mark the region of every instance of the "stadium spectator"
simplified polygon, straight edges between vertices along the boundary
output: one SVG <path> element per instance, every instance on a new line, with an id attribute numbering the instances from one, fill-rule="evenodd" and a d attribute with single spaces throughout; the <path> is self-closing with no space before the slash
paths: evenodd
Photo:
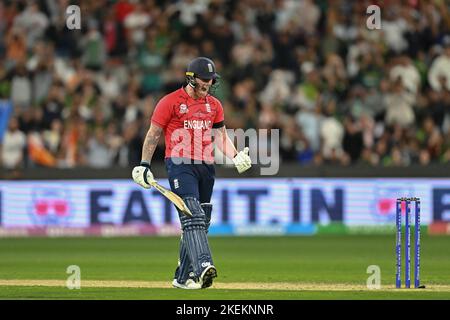
<path id="1" fill-rule="evenodd" d="M 404 88 L 411 94 L 416 95 L 418 91 L 420 84 L 420 75 L 417 69 L 414 65 L 409 57 L 405 55 L 401 55 L 394 63 L 394 65 L 391 69 L 389 75 L 391 80 L 396 81 L 394 80 L 399 79 L 402 83 Z"/>
<path id="2" fill-rule="evenodd" d="M 106 168 L 112 166 L 114 154 L 110 147 L 107 143 L 104 130 L 102 127 L 97 127 L 94 131 L 93 137 L 91 137 L 88 141 L 86 153 L 86 159 L 87 163 L 90 167 L 97 168 Z"/>
<path id="3" fill-rule="evenodd" d="M 344 128 L 341 122 L 331 115 L 327 115 L 321 122 L 320 127 L 321 149 L 321 153 L 322 157 L 325 161 L 329 163 L 340 164 L 344 164 L 349 160 L 347 155 L 344 153 L 343 144 L 344 132 Z"/>
<path id="4" fill-rule="evenodd" d="M 145 38 L 145 30 L 152 22 L 152 18 L 148 12 L 144 8 L 143 4 L 138 2 L 134 7 L 132 12 L 129 13 L 125 18 L 124 23 L 129 40 L 133 44 L 139 44 L 143 42 Z"/>
<path id="5" fill-rule="evenodd" d="M 415 118 L 413 107 L 414 97 L 411 93 L 407 92 L 400 78 L 398 78 L 391 83 L 391 88 L 390 92 L 385 95 L 386 117 L 385 121 L 387 125 L 399 124 L 406 127 L 414 124 Z"/>
<path id="6" fill-rule="evenodd" d="M 27 7 L 14 18 L 14 22 L 13 27 L 19 29 L 23 31 L 26 38 L 26 44 L 28 49 L 32 49 L 32 48 L 37 40 L 43 37 L 46 30 L 49 25 L 49 20 L 47 16 L 41 11 L 38 4 L 33 1 L 30 1 Z"/>
<path id="7" fill-rule="evenodd" d="M 11 118 L 9 124 L 8 129 L 5 133 L 1 145 L 1 163 L 4 168 L 9 169 L 16 169 L 24 166 L 24 154 L 26 143 L 26 137 L 24 133 L 19 130 L 19 126 L 18 122 L 16 118 Z"/>
<path id="8" fill-rule="evenodd" d="M 84 66 L 89 69 L 97 71 L 102 69 L 106 59 L 106 49 L 104 44 L 104 40 L 101 34 L 98 29 L 97 22 L 94 20 L 90 20 L 88 26 L 88 30 L 85 36 L 82 37 L 79 44 L 83 53 L 81 59 Z"/>
<path id="9" fill-rule="evenodd" d="M 25 60 L 27 55 L 26 39 L 25 38 L 24 33 L 20 30 L 15 29 L 11 28 L 6 33 L 6 37 L 2 39 L 3 46 L 6 48 L 6 64 L 7 68 L 15 65 L 15 64 Z"/>
<path id="10" fill-rule="evenodd" d="M 347 116 L 344 121 L 344 127 L 345 131 L 342 144 L 344 150 L 350 158 L 351 163 L 356 163 L 360 157 L 362 150 L 364 146 L 363 136 L 360 124 L 351 117 Z"/>
<path id="11" fill-rule="evenodd" d="M 30 72 L 26 69 L 25 61 L 21 61 L 5 76 L 10 80 L 11 100 L 13 104 L 15 113 L 18 114 L 30 108 L 32 101 L 32 76 Z"/>
<path id="12" fill-rule="evenodd" d="M 446 90 L 450 91 L 450 35 L 446 35 L 443 42 L 444 50 L 443 54 L 442 54 L 434 60 L 430 68 L 428 75 L 428 79 L 431 87 L 436 91 Z"/>

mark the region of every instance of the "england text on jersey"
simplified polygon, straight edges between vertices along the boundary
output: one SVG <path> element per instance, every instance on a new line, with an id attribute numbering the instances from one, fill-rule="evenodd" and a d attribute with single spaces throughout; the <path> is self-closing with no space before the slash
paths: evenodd
<path id="1" fill-rule="evenodd" d="M 201 129 L 205 130 L 206 129 L 211 129 L 212 125 L 212 121 L 208 120 L 209 121 L 203 120 L 184 120 L 184 129 Z"/>

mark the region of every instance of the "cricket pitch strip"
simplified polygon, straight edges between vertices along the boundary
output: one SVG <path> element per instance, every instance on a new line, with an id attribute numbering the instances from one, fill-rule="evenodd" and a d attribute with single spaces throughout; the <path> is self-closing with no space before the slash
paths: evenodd
<path id="1" fill-rule="evenodd" d="M 265 283 L 251 282 L 216 282 L 208 290 L 214 289 L 237 290 L 263 290 L 286 291 L 390 291 L 427 292 L 450 292 L 450 285 L 431 284 L 422 289 L 396 289 L 394 285 L 382 285 L 380 289 L 370 289 L 363 285 L 340 283 L 315 283 L 269 282 Z M 170 281 L 120 281 L 116 280 L 112 281 L 104 280 L 81 280 L 81 287 L 92 288 L 172 288 Z M 66 280 L 50 280 L 4 279 L 0 279 L 0 286 L 33 286 L 56 287 L 66 287 Z"/>

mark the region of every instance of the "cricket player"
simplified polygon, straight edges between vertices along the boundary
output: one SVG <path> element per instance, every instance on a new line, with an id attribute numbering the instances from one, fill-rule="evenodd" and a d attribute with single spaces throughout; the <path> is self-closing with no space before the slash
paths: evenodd
<path id="1" fill-rule="evenodd" d="M 217 271 L 214 265 L 207 237 L 208 228 L 210 224 L 212 207 L 210 202 L 214 184 L 215 174 L 213 150 L 213 142 L 224 155 L 232 160 L 239 173 L 246 171 L 251 167 L 251 160 L 248 154 L 248 148 L 238 152 L 228 135 L 224 123 L 224 113 L 220 101 L 210 94 L 211 89 L 217 86 L 220 76 L 216 73 L 215 63 L 207 57 L 198 57 L 191 61 L 187 67 L 185 85 L 173 92 L 166 95 L 157 103 L 150 122 L 150 126 L 144 141 L 140 166 L 135 167 L 132 172 L 132 177 L 136 183 L 147 189 L 151 187 L 149 182 L 155 179 L 151 169 L 151 160 L 158 142 L 163 132 L 165 137 L 165 164 L 169 179 L 171 190 L 182 198 L 193 215 L 188 217 L 178 210 L 182 231 L 180 246 L 180 255 L 173 282 L 174 287 L 186 289 L 198 289 L 210 287 L 217 276 Z"/>

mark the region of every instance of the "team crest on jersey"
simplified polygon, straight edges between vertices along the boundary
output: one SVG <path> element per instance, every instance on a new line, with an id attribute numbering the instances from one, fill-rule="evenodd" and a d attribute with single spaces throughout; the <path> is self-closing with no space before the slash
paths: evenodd
<path id="1" fill-rule="evenodd" d="M 208 113 L 211 112 L 210 104 L 208 103 L 205 104 L 206 108 L 206 109 Z"/>
<path id="2" fill-rule="evenodd" d="M 184 114 L 188 112 L 188 108 L 187 105 L 183 104 L 182 104 L 178 107 L 180 107 L 180 113 Z"/>

